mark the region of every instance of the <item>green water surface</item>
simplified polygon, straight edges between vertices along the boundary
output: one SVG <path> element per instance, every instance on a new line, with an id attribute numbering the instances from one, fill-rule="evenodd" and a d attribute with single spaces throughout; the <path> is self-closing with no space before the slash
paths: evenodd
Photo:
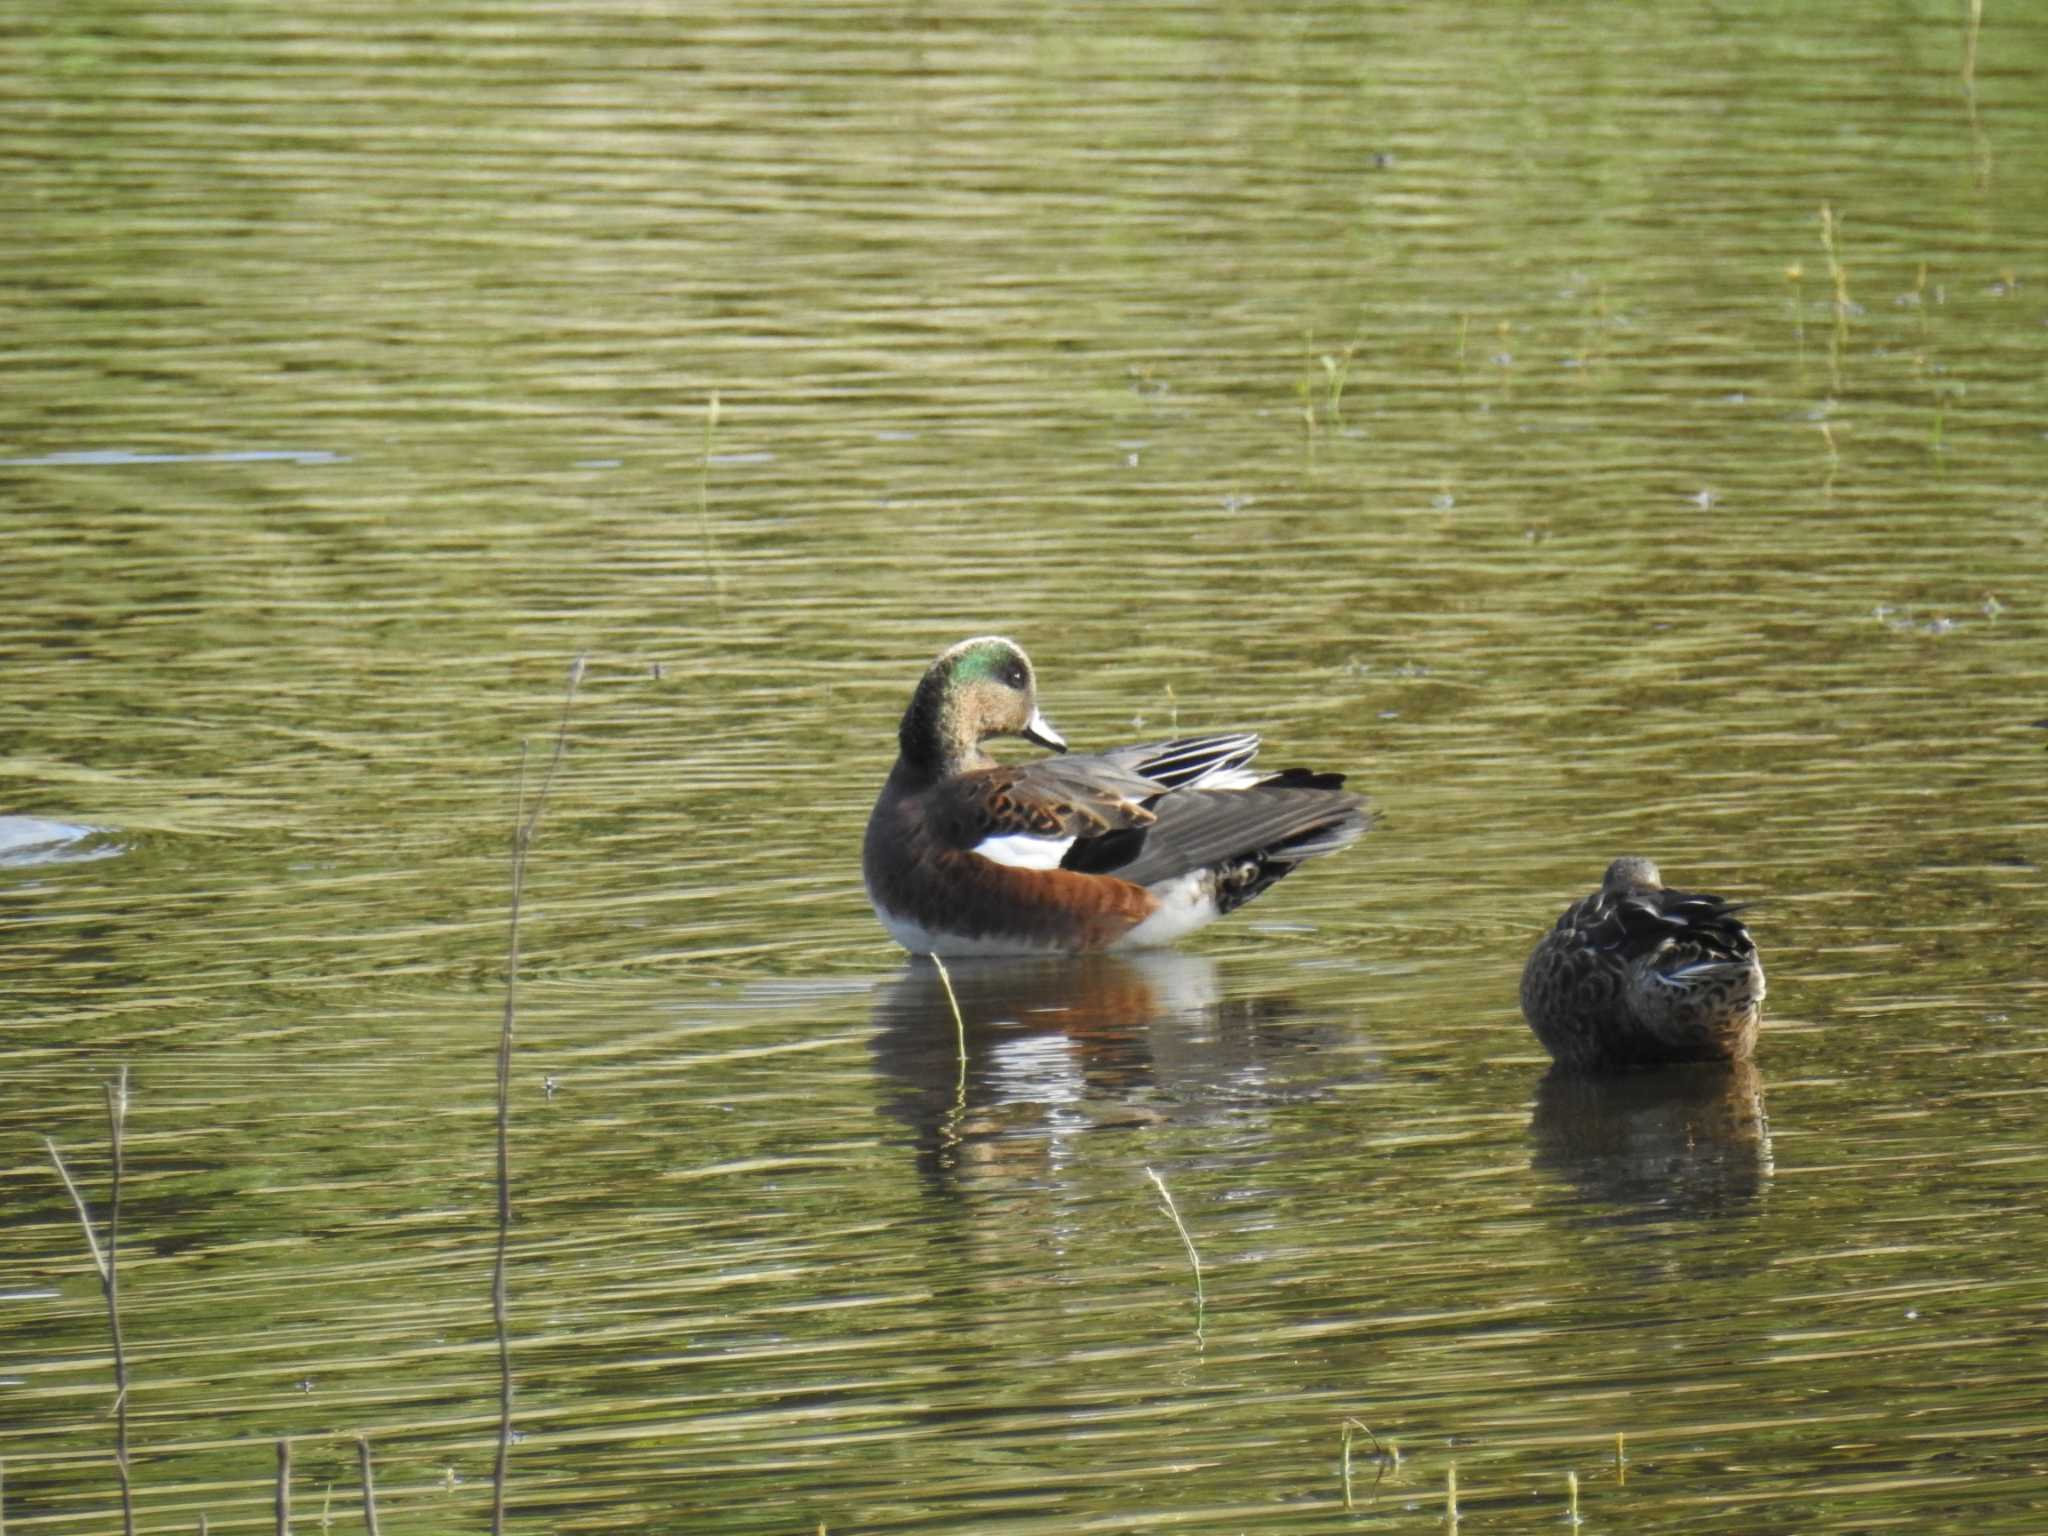
<path id="1" fill-rule="evenodd" d="M 104 1080 L 132 1073 L 120 1257 L 139 1529 L 270 1530 L 275 1439 L 293 1437 L 297 1528 L 359 1528 L 354 1436 L 371 1440 L 385 1532 L 485 1529 L 494 1426 L 492 1094 L 521 745 L 530 797 L 552 744 L 571 658 L 588 659 L 527 879 L 514 1100 L 512 1528 L 554 1531 L 1210 1533 L 1444 1528 L 1451 1472 L 1464 1532 L 1543 1530 L 1565 1520 L 1568 1474 L 1596 1532 L 2037 1532 L 2048 1525 L 2048 939 L 2048 12 L 1958 3 L 1193 6 L 26 3 L 0 19 L 0 813 L 86 831 L 0 852 L 0 1504 L 10 1533 L 118 1530 L 105 1310 L 47 1135 L 105 1211 Z M 942 991 L 887 943 L 859 889 L 858 840 L 913 680 L 942 645 L 997 630 L 1031 649 L 1052 719 L 1080 747 L 1210 727 L 1264 732 L 1269 762 L 1349 771 L 1383 821 L 1172 955 L 962 971 L 965 1062 Z M 1624 851 L 1753 907 L 1771 998 L 1755 1067 L 1599 1086 L 1549 1080 L 1514 991 L 1538 932 Z M 1164 1181 L 1202 1261 L 1195 1275 L 1148 1170 Z"/>

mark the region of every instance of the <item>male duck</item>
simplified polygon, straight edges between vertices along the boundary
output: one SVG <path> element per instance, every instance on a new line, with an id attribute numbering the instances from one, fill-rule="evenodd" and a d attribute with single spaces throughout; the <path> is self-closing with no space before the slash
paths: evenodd
<path id="1" fill-rule="evenodd" d="M 1754 1047 L 1767 985 L 1755 945 L 1737 914 L 1743 908 L 1718 896 L 1668 889 L 1650 859 L 1626 856 L 1609 865 L 1600 889 L 1566 909 L 1535 949 L 1522 975 L 1521 1004 L 1529 1024 L 1551 1055 L 1563 1066 L 1598 1071 L 1683 1061 L 1748 1059 Z"/>
<path id="2" fill-rule="evenodd" d="M 1345 848 L 1365 831 L 1369 818 L 1340 775 L 1293 769 L 1265 776 L 1247 771 L 1259 738 L 1243 733 L 1155 742 L 1004 766 L 981 750 L 988 737 L 1018 735 L 1064 754 L 1066 745 L 1037 709 L 1033 667 L 1021 648 L 1004 637 L 981 637 L 957 643 L 934 660 L 916 689 L 899 729 L 900 753 L 868 821 L 863 860 L 866 889 L 890 936 L 914 953 L 942 955 L 1071 952 L 1167 945 L 1252 899 L 1305 860 Z"/>

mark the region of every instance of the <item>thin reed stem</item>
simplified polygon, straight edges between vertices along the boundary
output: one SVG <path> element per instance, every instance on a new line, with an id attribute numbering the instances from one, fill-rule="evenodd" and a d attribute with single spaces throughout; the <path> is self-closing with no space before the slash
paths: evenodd
<path id="1" fill-rule="evenodd" d="M 109 1124 L 111 1170 L 109 1211 L 105 1249 L 99 1243 L 88 1206 L 51 1138 L 45 1137 L 45 1145 L 74 1204 L 106 1301 L 112 1348 L 115 1385 L 115 1463 L 121 1498 L 124 1536 L 133 1536 L 135 1528 L 128 1436 L 127 1404 L 129 1388 L 119 1310 L 118 1269 L 118 1236 L 124 1156 L 125 1120 L 128 1107 L 128 1078 L 125 1064 L 116 1078 L 105 1085 Z"/>
<path id="2" fill-rule="evenodd" d="M 278 1536 L 291 1536 L 291 1497 L 290 1492 L 292 1461 L 291 1442 L 289 1438 L 280 1438 L 277 1442 L 276 1453 L 277 1465 L 275 1499 L 275 1529 Z"/>
<path id="3" fill-rule="evenodd" d="M 717 601 L 722 609 L 726 580 L 719 566 L 708 509 L 708 490 L 714 438 L 721 412 L 720 395 L 713 390 L 706 410 L 704 438 L 700 467 L 699 502 L 700 527 L 707 573 L 711 579 Z"/>
<path id="4" fill-rule="evenodd" d="M 959 1078 L 955 1092 L 964 1091 L 968 1059 L 963 1016 L 951 981 L 949 972 L 942 958 L 933 953 L 930 957 L 940 976 L 956 1027 L 956 1036 Z"/>
<path id="5" fill-rule="evenodd" d="M 128 1436 L 129 1385 L 119 1307 L 118 1243 L 125 1164 L 125 1124 L 128 1107 L 128 1071 L 123 1064 L 115 1080 L 105 1085 L 111 1156 L 110 1191 L 104 1281 L 116 1385 L 116 1462 L 122 1495 L 124 1532 L 134 1531 L 133 1493 Z"/>
<path id="6" fill-rule="evenodd" d="M 1183 1241 L 1194 1273 L 1197 1302 L 1197 1321 L 1196 1330 L 1198 1342 L 1201 1336 L 1205 1300 L 1201 1266 L 1198 1253 L 1190 1235 L 1180 1216 L 1172 1196 L 1163 1178 L 1148 1166 L 1143 1170 L 1160 1193 L 1164 1206 Z"/>
<path id="7" fill-rule="evenodd" d="M 520 956 L 519 927 L 527 859 L 551 787 L 564 755 L 570 710 L 586 664 L 580 655 L 570 668 L 553 754 L 529 814 L 525 806 L 525 748 L 522 744 L 513 841 L 506 990 L 497 1061 L 497 1111 L 495 1144 L 497 1187 L 497 1233 L 492 1288 L 492 1307 L 499 1362 L 499 1432 L 494 1460 L 491 1529 L 493 1536 L 502 1536 L 508 1464 L 512 1437 L 512 1377 L 506 1278 L 512 1206 L 509 1158 L 510 1076 L 516 1017 L 516 995 Z"/>
<path id="8" fill-rule="evenodd" d="M 376 1507 L 375 1488 L 370 1447 L 367 1438 L 360 1436 L 356 1438 L 365 1529 L 368 1536 L 380 1536 Z"/>
<path id="9" fill-rule="evenodd" d="M 1373 1444 L 1372 1458 L 1376 1468 L 1372 1492 L 1376 1500 L 1379 1486 L 1390 1469 L 1399 1469 L 1402 1459 L 1397 1443 L 1390 1441 L 1383 1444 L 1375 1432 L 1361 1420 L 1348 1416 L 1342 1423 L 1342 1445 L 1341 1466 L 1344 1502 L 1347 1511 L 1354 1510 L 1353 1453 L 1354 1431 L 1362 1432 Z"/>
<path id="10" fill-rule="evenodd" d="M 1847 271 L 1841 260 L 1839 246 L 1840 224 L 1830 204 L 1823 203 L 1820 213 L 1822 239 L 1832 285 L 1834 321 L 1830 342 L 1830 374 L 1832 394 L 1838 398 L 1842 392 L 1842 358 L 1847 345 L 1851 301 L 1849 296 Z"/>

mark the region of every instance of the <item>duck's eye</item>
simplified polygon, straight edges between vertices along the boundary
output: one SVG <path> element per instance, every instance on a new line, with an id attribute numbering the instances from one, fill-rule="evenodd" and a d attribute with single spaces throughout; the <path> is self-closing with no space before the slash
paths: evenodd
<path id="1" fill-rule="evenodd" d="M 1006 662 L 1000 674 L 1002 680 L 1006 685 L 1021 691 L 1027 686 L 1027 676 L 1021 663 L 1013 660 Z"/>

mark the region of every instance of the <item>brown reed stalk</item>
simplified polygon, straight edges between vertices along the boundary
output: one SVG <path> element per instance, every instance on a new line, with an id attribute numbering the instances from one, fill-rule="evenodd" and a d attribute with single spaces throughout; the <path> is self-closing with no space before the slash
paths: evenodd
<path id="1" fill-rule="evenodd" d="M 275 1529 L 278 1536 L 291 1536 L 291 1510 L 290 1487 L 292 1463 L 291 1440 L 282 1436 L 277 1442 L 277 1467 L 275 1501 Z"/>
<path id="2" fill-rule="evenodd" d="M 44 1137 L 46 1146 L 74 1205 L 98 1274 L 106 1304 L 112 1345 L 116 1396 L 115 1464 L 121 1494 L 124 1536 L 133 1536 L 135 1526 L 128 1440 L 127 1403 L 129 1389 L 119 1311 L 117 1249 L 124 1156 L 125 1121 L 128 1105 L 127 1069 L 124 1064 L 115 1080 L 105 1084 L 109 1123 L 111 1170 L 106 1247 L 101 1249 L 86 1202 L 70 1174 L 53 1139 Z"/>
<path id="3" fill-rule="evenodd" d="M 502 1536 L 509 1452 L 512 1442 L 512 1381 L 506 1282 L 511 1206 L 509 1155 L 510 1071 L 516 1016 L 516 991 L 519 962 L 519 925 L 527 859 L 551 787 L 565 752 L 569 713 L 586 664 L 579 655 L 571 666 L 552 758 L 529 814 L 525 806 L 525 749 L 522 745 L 513 841 L 506 990 L 497 1061 L 496 1167 L 497 1179 L 497 1231 L 491 1301 L 500 1368 L 499 1431 L 493 1470 L 491 1536 Z"/>

